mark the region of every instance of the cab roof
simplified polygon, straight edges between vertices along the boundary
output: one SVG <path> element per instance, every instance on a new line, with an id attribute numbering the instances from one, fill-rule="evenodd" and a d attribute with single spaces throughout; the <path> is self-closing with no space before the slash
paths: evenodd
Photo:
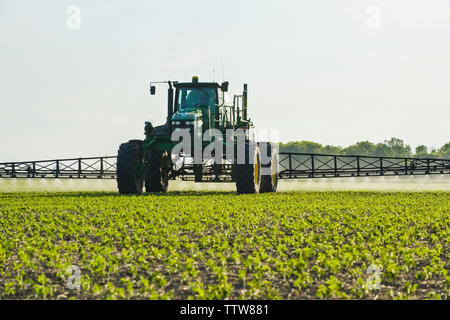
<path id="1" fill-rule="evenodd" d="M 195 83 L 191 82 L 185 82 L 181 83 L 174 83 L 173 86 L 177 88 L 182 87 L 180 88 L 186 87 L 190 88 L 201 87 L 207 87 L 216 88 L 220 88 L 220 86 L 218 83 L 214 82 L 199 82 Z"/>

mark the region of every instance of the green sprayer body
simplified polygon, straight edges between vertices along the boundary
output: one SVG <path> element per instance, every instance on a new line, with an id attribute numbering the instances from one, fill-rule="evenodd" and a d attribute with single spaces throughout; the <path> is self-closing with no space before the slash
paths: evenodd
<path id="1" fill-rule="evenodd" d="M 247 115 L 247 87 L 245 83 L 242 94 L 234 95 L 232 99 L 228 96 L 228 81 L 221 84 L 214 82 L 199 82 L 197 77 L 193 77 L 191 82 L 164 81 L 168 86 L 167 120 L 165 124 L 157 126 L 145 121 L 145 140 L 131 140 L 119 147 L 117 165 L 117 178 L 120 193 L 140 193 L 144 184 L 147 192 L 166 191 L 169 180 L 178 178 L 182 180 L 192 180 L 196 182 L 235 182 L 239 193 L 271 192 L 276 190 L 277 182 L 278 153 L 276 148 L 270 143 L 257 143 L 254 136 L 253 125 Z M 151 95 L 157 91 L 153 84 L 163 82 L 153 82 L 150 86 Z"/>

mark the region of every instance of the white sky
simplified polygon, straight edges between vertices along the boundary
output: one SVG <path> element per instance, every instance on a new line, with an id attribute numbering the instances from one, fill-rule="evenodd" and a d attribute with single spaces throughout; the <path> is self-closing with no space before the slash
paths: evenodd
<path id="1" fill-rule="evenodd" d="M 169 80 L 189 81 L 192 75 L 198 75 L 201 81 L 212 81 L 215 68 L 215 80 L 221 82 L 223 78 L 220 60 L 224 62 L 226 80 L 230 81 L 230 93 L 239 93 L 245 81 L 249 87 L 249 113 L 257 128 L 279 129 L 281 141 L 311 140 L 325 144 L 346 146 L 361 140 L 377 142 L 396 136 L 414 147 L 420 144 L 439 147 L 450 140 L 450 1 L 376 0 L 247 1 L 219 0 L 186 1 L 42 0 L 38 1 L 0 0 L 0 135 L 2 143 L 0 161 L 32 160 L 63 157 L 114 155 L 120 143 L 132 138 L 143 138 L 144 121 L 149 119 L 160 125 L 166 118 L 166 87 L 159 87 L 155 97 L 147 93 L 150 80 Z M 78 5 L 81 10 L 81 30 L 69 30 L 66 26 L 68 5 Z M 369 29 L 367 8 L 374 5 L 380 9 L 380 29 Z"/>

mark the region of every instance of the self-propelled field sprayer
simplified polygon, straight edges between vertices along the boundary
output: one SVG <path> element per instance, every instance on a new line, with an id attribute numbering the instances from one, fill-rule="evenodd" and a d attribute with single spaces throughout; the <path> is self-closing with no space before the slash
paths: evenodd
<path id="1" fill-rule="evenodd" d="M 228 93 L 228 81 L 221 84 L 213 82 L 199 82 L 197 77 L 193 77 L 191 82 L 178 82 L 172 81 L 154 82 L 150 84 L 150 92 L 153 96 L 156 92 L 155 84 L 168 84 L 168 103 L 166 124 L 154 126 L 149 122 L 145 122 L 145 140 L 131 140 L 120 145 L 117 156 L 109 156 L 29 161 L 6 162 L 0 163 L 0 178 L 116 179 L 120 194 L 141 194 L 145 186 L 145 192 L 167 192 L 169 180 L 178 179 L 199 182 L 235 182 L 238 194 L 276 192 L 279 179 L 295 179 L 388 176 L 434 175 L 450 175 L 450 159 L 359 155 L 324 154 L 289 152 L 278 152 L 278 144 L 255 141 L 253 122 L 248 118 L 247 97 L 247 85 L 244 84 L 243 93 L 229 98 Z"/>
<path id="2" fill-rule="evenodd" d="M 142 193 L 144 185 L 146 192 L 167 192 L 169 180 L 177 178 L 199 182 L 235 182 L 238 194 L 276 191 L 278 182 L 278 150 L 276 144 L 265 142 L 255 142 L 253 124 L 247 115 L 247 84 L 241 95 L 234 95 L 233 100 L 228 97 L 228 81 L 221 84 L 214 82 L 201 82 L 194 76 L 191 82 L 178 82 L 172 81 L 156 82 L 150 83 L 150 91 L 152 95 L 156 93 L 155 83 L 168 83 L 168 97 L 167 120 L 164 125 L 154 126 L 149 122 L 145 122 L 145 140 L 131 140 L 119 146 L 117 161 L 117 180 L 119 192 L 126 194 Z"/>

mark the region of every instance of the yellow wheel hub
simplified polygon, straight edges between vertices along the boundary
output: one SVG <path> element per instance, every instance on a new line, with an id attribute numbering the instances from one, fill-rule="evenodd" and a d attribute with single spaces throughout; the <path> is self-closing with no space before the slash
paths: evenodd
<path id="1" fill-rule="evenodd" d="M 255 185 L 259 184 L 259 157 L 257 156 L 255 157 L 254 172 L 254 181 Z"/>

